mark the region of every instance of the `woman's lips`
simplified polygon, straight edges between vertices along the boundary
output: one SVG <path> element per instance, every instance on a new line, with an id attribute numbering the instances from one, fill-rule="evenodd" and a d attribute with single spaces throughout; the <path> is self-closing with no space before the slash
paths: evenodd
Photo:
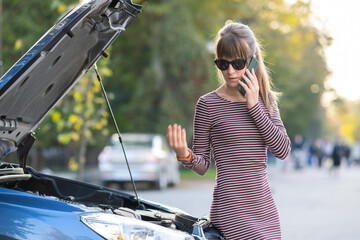
<path id="1" fill-rule="evenodd" d="M 229 80 L 233 82 L 234 81 L 238 81 L 238 78 L 229 78 Z"/>

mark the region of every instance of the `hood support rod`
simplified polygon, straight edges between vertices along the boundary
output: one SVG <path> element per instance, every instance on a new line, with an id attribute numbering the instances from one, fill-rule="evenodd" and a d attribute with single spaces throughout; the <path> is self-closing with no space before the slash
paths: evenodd
<path id="1" fill-rule="evenodd" d="M 113 123 L 114 123 L 118 136 L 119 141 L 122 147 L 127 166 L 130 176 L 133 187 L 138 205 L 138 209 L 145 210 L 145 206 L 144 205 L 140 203 L 137 192 L 136 186 L 132 176 L 131 170 L 129 164 L 124 147 L 120 132 L 114 115 L 108 98 L 100 75 L 97 68 L 96 64 L 95 62 L 94 67 L 95 71 L 99 82 L 100 83 L 103 94 L 106 101 L 106 103 L 111 115 Z"/>

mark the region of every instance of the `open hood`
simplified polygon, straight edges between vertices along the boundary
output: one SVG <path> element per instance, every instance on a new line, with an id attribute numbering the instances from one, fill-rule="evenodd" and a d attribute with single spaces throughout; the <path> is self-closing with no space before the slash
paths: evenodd
<path id="1" fill-rule="evenodd" d="M 134 19 L 141 10 L 141 6 L 134 4 L 129 0 L 88 0 L 82 2 L 62 18 L 0 79 L 0 161 L 9 153 L 18 150 L 20 165 L 25 161 L 27 153 L 35 139 L 31 134 L 50 111 L 94 64 L 102 55 L 106 56 L 105 51 L 116 38 Z"/>

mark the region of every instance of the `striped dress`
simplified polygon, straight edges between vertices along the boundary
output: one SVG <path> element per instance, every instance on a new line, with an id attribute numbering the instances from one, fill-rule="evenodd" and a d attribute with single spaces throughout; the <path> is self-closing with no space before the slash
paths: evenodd
<path id="1" fill-rule="evenodd" d="M 276 106 L 274 113 L 270 116 L 260 97 L 258 103 L 248 111 L 246 102 L 231 102 L 221 97 L 214 91 L 200 97 L 196 106 L 194 122 L 193 158 L 188 162 L 181 161 L 183 165 L 201 175 L 205 174 L 209 168 L 211 162 L 210 153 L 212 152 L 217 172 L 210 214 L 211 221 L 222 233 L 227 240 L 246 239 L 281 239 L 280 224 L 277 209 L 272 196 L 267 176 L 267 149 L 268 147 L 275 157 L 282 159 L 286 158 L 290 151 L 290 142 Z"/>

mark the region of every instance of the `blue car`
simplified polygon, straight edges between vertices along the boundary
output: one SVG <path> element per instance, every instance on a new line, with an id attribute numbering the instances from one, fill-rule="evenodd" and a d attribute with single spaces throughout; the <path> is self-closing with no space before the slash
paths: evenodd
<path id="1" fill-rule="evenodd" d="M 27 156 L 35 140 L 33 133 L 44 118 L 88 70 L 92 68 L 101 56 L 106 55 L 105 51 L 110 45 L 133 21 L 142 10 L 141 6 L 133 3 L 129 0 L 88 0 L 82 2 L 62 18 L 0 79 L 0 240 L 57 239 L 65 240 L 134 239 L 159 240 L 224 239 L 207 219 L 199 219 L 176 209 L 138 198 L 137 194 L 133 195 L 105 187 L 44 174 L 26 165 Z M 6 155 L 16 151 L 18 164 L 6 162 Z"/>

